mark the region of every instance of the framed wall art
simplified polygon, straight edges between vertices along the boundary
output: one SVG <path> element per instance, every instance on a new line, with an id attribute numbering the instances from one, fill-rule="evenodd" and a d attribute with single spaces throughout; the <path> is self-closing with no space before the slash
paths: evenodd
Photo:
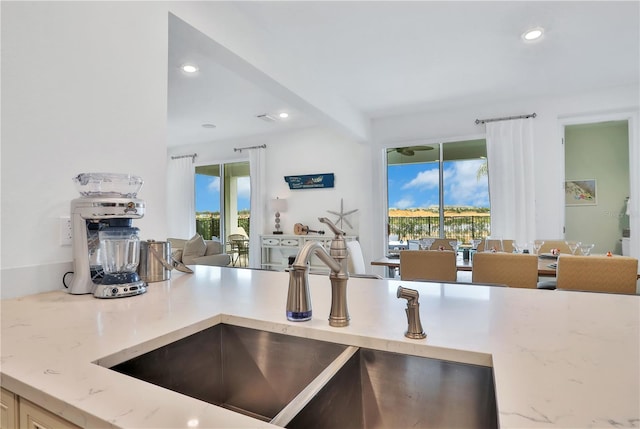
<path id="1" fill-rule="evenodd" d="M 565 204 L 568 206 L 574 206 L 597 205 L 597 188 L 596 179 L 586 179 L 582 180 L 565 180 Z"/>

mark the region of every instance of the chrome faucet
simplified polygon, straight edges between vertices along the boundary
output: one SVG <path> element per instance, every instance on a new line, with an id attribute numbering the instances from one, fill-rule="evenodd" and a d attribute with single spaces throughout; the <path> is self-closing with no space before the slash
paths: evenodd
<path id="1" fill-rule="evenodd" d="M 397 290 L 397 297 L 407 299 L 407 309 L 405 310 L 408 322 L 408 328 L 404 335 L 407 337 L 413 339 L 422 339 L 427 337 L 423 330 L 420 319 L 419 308 L 419 294 L 417 290 L 406 288 L 399 286 Z"/>
<path id="2" fill-rule="evenodd" d="M 343 327 L 349 325 L 349 318 L 347 306 L 347 296 L 346 291 L 348 278 L 347 257 L 348 253 L 344 237 L 345 233 L 336 227 L 329 219 L 322 217 L 318 221 L 327 225 L 334 233 L 329 252 L 318 241 L 309 241 L 303 246 L 289 270 L 289 284 L 286 311 L 288 321 L 303 321 L 310 320 L 312 316 L 312 311 L 308 277 L 310 257 L 314 254 L 331 269 L 330 277 L 332 297 L 329 319 L 329 325 L 336 327 Z"/>

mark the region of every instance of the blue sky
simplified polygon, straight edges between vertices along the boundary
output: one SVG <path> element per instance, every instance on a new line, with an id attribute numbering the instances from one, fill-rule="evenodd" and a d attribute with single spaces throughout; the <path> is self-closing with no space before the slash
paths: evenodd
<path id="1" fill-rule="evenodd" d="M 425 208 L 439 205 L 438 188 L 439 175 L 437 163 L 424 163 L 420 164 L 407 164 L 388 166 L 388 173 L 389 188 L 388 189 L 389 207 L 401 209 L 416 208 Z M 476 160 L 450 161 L 444 163 L 444 206 L 453 206 L 489 207 L 488 184 L 487 177 L 483 176 L 479 181 L 476 173 L 485 160 L 474 159 Z"/>
<path id="2" fill-rule="evenodd" d="M 196 198 L 196 212 L 201 212 L 208 211 L 215 212 L 220 211 L 220 206 L 219 202 L 220 196 L 220 178 L 211 176 L 196 174 L 195 178 Z M 250 209 L 250 184 L 249 177 L 240 177 L 238 180 L 238 210 Z"/>

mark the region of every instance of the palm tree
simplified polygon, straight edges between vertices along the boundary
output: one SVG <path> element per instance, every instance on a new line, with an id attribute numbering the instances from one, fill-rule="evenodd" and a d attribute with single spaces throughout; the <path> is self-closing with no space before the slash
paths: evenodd
<path id="1" fill-rule="evenodd" d="M 486 158 L 485 157 L 484 162 L 478 169 L 477 174 L 477 178 L 478 182 L 483 176 L 488 176 L 488 162 Z"/>

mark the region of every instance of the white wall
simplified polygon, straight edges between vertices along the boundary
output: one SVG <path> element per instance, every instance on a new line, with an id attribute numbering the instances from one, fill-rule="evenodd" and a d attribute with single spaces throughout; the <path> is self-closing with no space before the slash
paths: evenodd
<path id="1" fill-rule="evenodd" d="M 451 140 L 484 134 L 485 126 L 475 124 L 475 119 L 511 116 L 536 112 L 537 116 L 534 120 L 535 157 L 534 162 L 536 173 L 536 235 L 542 238 L 563 237 L 564 189 L 564 153 L 560 123 L 569 119 L 591 116 L 616 115 L 616 112 L 635 112 L 636 117 L 639 107 L 639 88 L 635 86 L 622 86 L 590 93 L 560 97 L 550 96 L 499 103 L 489 103 L 479 106 L 466 106 L 454 109 L 428 111 L 410 115 L 375 119 L 372 124 L 375 143 L 379 146 L 401 146 L 403 141 L 436 140 Z M 378 232 L 374 246 L 377 255 L 382 256 L 384 240 L 384 220 L 380 217 L 373 220 L 374 230 Z M 632 183 L 632 198 L 640 201 L 639 186 Z M 637 132 L 630 134 L 631 146 L 640 147 Z M 637 153 L 632 153 L 632 170 L 640 168 Z M 385 176 L 379 161 L 373 175 Z"/>
<path id="2" fill-rule="evenodd" d="M 143 238 L 163 237 L 165 229 L 165 195 L 167 75 L 167 7 L 145 2 L 2 2 L 2 109 L 1 230 L 2 298 L 62 287 L 62 273 L 71 268 L 71 246 L 59 246 L 58 218 L 69 215 L 69 202 L 78 196 L 71 178 L 82 172 L 113 172 L 139 174 L 146 181 L 138 196 L 146 201 L 147 215 L 135 224 L 140 227 Z"/>
<path id="3" fill-rule="evenodd" d="M 353 230 L 343 223 L 344 232 L 359 235 L 365 260 L 370 260 L 372 256 L 372 197 L 373 193 L 370 148 L 342 135 L 327 129 L 319 128 L 311 128 L 304 130 L 255 138 L 187 146 L 170 150 L 170 156 L 197 152 L 196 165 L 204 165 L 248 159 L 246 151 L 239 154 L 233 151 L 233 147 L 242 147 L 266 144 L 265 154 L 266 174 L 265 193 L 268 200 L 276 197 L 287 198 L 288 210 L 281 214 L 281 225 L 285 234 L 293 234 L 294 223 L 301 223 L 315 230 L 323 229 L 327 235 L 331 231 L 324 225 L 318 222 L 317 217 L 327 217 L 333 222 L 337 218 L 326 210 L 340 212 L 340 200 L 344 199 L 344 211 L 359 210 L 347 218 L 352 225 Z M 296 190 L 290 190 L 283 177 L 289 175 L 303 175 L 317 173 L 335 173 L 335 188 Z M 273 230 L 274 216 L 266 201 L 264 207 L 266 217 L 262 233 L 269 233 Z"/>

